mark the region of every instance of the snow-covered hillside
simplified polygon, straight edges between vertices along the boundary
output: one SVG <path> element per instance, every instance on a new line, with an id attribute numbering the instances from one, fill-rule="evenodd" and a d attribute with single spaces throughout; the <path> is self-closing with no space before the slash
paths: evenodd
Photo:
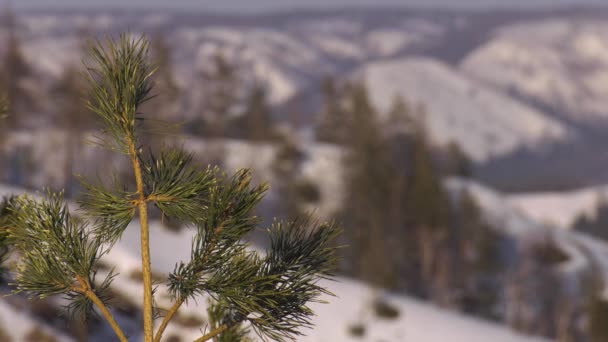
<path id="1" fill-rule="evenodd" d="M 306 334 L 297 341 L 314 342 L 333 341 L 337 342 L 360 341 L 361 337 L 354 336 L 349 331 L 354 325 L 361 324 L 365 325 L 365 334 L 362 340 L 369 341 L 381 340 L 389 342 L 441 342 L 445 341 L 464 342 L 539 342 L 547 340 L 518 334 L 505 327 L 471 318 L 464 317 L 460 314 L 444 310 L 430 304 L 398 295 L 383 295 L 384 299 L 399 311 L 399 318 L 392 320 L 386 320 L 375 316 L 371 309 L 371 301 L 377 297 L 378 293 L 365 284 L 346 278 L 338 278 L 336 282 L 323 282 L 338 297 L 324 297 L 328 304 L 315 303 L 311 306 L 317 314 L 314 320 L 315 329 L 302 331 Z M 115 267 L 121 274 L 114 282 L 114 290 L 137 306 L 141 306 L 141 283 L 134 275 L 140 271 L 140 248 L 138 222 L 133 222 L 126 230 L 122 238 L 109 255 L 103 258 L 104 267 L 100 270 L 98 278 L 102 279 L 108 267 Z M 172 271 L 176 261 L 189 259 L 189 248 L 193 231 L 184 229 L 179 232 L 170 232 L 163 228 L 161 222 L 152 222 L 151 227 L 151 240 L 152 262 L 154 271 L 162 275 Z M 185 340 L 192 340 L 201 336 L 200 327 L 180 324 L 178 318 L 177 323 L 170 325 L 166 332 L 166 336 L 175 336 Z M 205 300 L 200 300 L 182 308 L 179 316 L 186 320 L 205 322 L 204 310 Z M 0 318 L 2 323 L 17 322 L 28 318 L 22 314 L 15 314 L 13 308 L 0 305 Z M 167 287 L 160 285 L 157 292 L 157 302 L 160 307 L 168 307 L 171 303 L 167 295 Z M 0 196 L 9 193 L 21 193 L 20 189 L 0 187 Z M 27 327 L 26 323 L 18 323 L 23 327 Z"/>
<path id="2" fill-rule="evenodd" d="M 565 141 L 575 130 L 566 123 L 551 119 L 548 114 L 565 114 L 576 120 L 595 118 L 608 119 L 605 83 L 608 79 L 608 26 L 601 21 L 582 17 L 572 18 L 542 19 L 516 24 L 507 15 L 496 24 L 482 27 L 496 31 L 486 39 L 485 32 L 473 31 L 477 22 L 485 22 L 481 15 L 394 12 L 362 13 L 345 11 L 329 15 L 316 14 L 240 18 L 168 13 L 25 13 L 18 17 L 19 35 L 22 39 L 25 57 L 43 78 L 31 84 L 33 89 L 45 85 L 50 87 L 49 80 L 57 78 L 69 63 L 79 63 L 87 33 L 98 37 L 128 31 L 135 35 L 144 32 L 155 38 L 160 32 L 171 50 L 176 82 L 186 96 L 179 109 L 180 119 L 190 120 L 201 112 L 196 108 L 204 91 L 199 72 L 209 68 L 212 58 L 219 52 L 241 68 L 240 84 L 259 82 L 265 86 L 270 103 L 284 109 L 297 102 L 305 108 L 307 124 L 314 122 L 311 117 L 318 109 L 317 91 L 324 76 L 349 77 L 354 73 L 365 74 L 375 103 L 383 110 L 387 108 L 395 92 L 427 107 L 430 136 L 440 145 L 455 140 L 476 161 L 483 162 L 525 148 Z M 467 56 L 459 65 L 449 66 L 440 61 L 454 62 L 449 51 L 460 50 L 457 54 Z"/>
<path id="3" fill-rule="evenodd" d="M 557 121 L 534 109 L 465 77 L 459 71 L 437 61 L 425 58 L 408 58 L 404 59 L 369 63 L 360 72 L 361 76 L 366 82 L 372 102 L 383 112 L 387 112 L 395 96 L 399 95 L 412 104 L 425 106 L 427 113 L 425 117 L 426 125 L 432 140 L 441 145 L 456 141 L 465 152 L 476 161 L 482 161 L 511 152 L 518 148 L 568 139 L 568 130 Z"/>
<path id="4" fill-rule="evenodd" d="M 262 21 L 240 19 L 234 24 L 235 18 L 228 17 L 222 21 L 214 17 L 208 18 L 204 17 L 151 13 L 137 15 L 132 13 L 56 14 L 26 13 L 19 17 L 19 35 L 23 40 L 26 59 L 39 71 L 56 78 L 67 64 L 80 61 L 83 45 L 84 32 L 100 35 L 127 31 L 136 34 L 143 32 L 155 34 L 160 30 L 167 43 L 172 49 L 178 84 L 184 89 L 191 89 L 193 81 L 199 71 L 207 68 L 215 54 L 220 53 L 246 71 L 245 79 L 262 81 L 268 89 L 269 100 L 273 104 L 282 104 L 302 89 L 315 86 L 323 75 L 339 73 L 359 63 L 379 58 L 394 57 L 411 50 L 431 45 L 438 41 L 450 25 L 455 25 L 449 21 L 403 17 L 380 23 L 355 16 L 341 15 L 319 18 L 313 16 L 286 21 L 280 20 L 274 26 Z M 42 62 L 39 56 L 46 56 Z"/>
<path id="5" fill-rule="evenodd" d="M 375 297 L 374 291 L 362 283 L 345 278 L 339 278 L 337 282 L 328 284 L 329 287 L 339 298 L 325 298 L 330 304 L 315 304 L 311 307 L 318 315 L 315 321 L 315 328 L 307 332 L 307 336 L 297 339 L 303 342 L 323 342 L 327 341 L 346 342 L 366 341 L 409 342 L 485 342 L 489 341 L 498 342 L 533 342 L 550 341 L 542 338 L 521 335 L 499 325 L 474 319 L 451 312 L 418 300 L 402 296 L 393 295 L 384 297 L 393 306 L 399 311 L 399 317 L 394 320 L 387 320 L 375 316 L 371 309 L 371 304 Z M 348 328 L 361 323 L 365 328 L 365 336 L 357 337 L 350 334 Z"/>
<path id="6" fill-rule="evenodd" d="M 559 114 L 565 115 L 570 119 L 580 121 L 604 119 L 608 116 L 608 89 L 605 85 L 608 81 L 608 24 L 602 20 L 560 18 L 528 22 L 500 28 L 486 44 L 471 52 L 461 65 L 462 70 L 487 84 L 535 101 Z"/>
<path id="7" fill-rule="evenodd" d="M 605 200 L 608 195 L 608 186 L 597 186 L 572 191 L 560 192 L 525 193 L 515 194 L 507 196 L 508 202 L 522 212 L 539 222 L 544 222 L 565 229 L 570 228 L 577 218 L 582 215 L 592 218 L 596 216 L 596 208 L 599 202 Z"/>
<path id="8" fill-rule="evenodd" d="M 449 179 L 446 184 L 447 188 L 454 194 L 459 194 L 466 191 L 472 195 L 480 206 L 484 217 L 496 228 L 514 237 L 523 242 L 530 241 L 542 241 L 549 236 L 568 257 L 566 261 L 560 264 L 560 269 L 570 280 L 576 286 L 580 286 L 581 278 L 584 274 L 592 271 L 601 277 L 605 284 L 608 284 L 608 243 L 579 232 L 564 229 L 550 222 L 564 220 L 558 213 L 555 221 L 548 217 L 544 217 L 538 222 L 532 217 L 541 217 L 533 208 L 543 210 L 547 213 L 556 209 L 550 205 L 544 209 L 542 204 L 522 211 L 521 202 L 474 182 L 460 179 Z M 608 299 L 608 285 L 604 285 L 605 293 Z M 563 200 L 573 199 L 567 197 Z"/>

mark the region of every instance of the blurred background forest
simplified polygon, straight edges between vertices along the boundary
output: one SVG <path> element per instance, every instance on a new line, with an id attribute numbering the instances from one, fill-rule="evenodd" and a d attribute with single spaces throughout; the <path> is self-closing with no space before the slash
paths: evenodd
<path id="1" fill-rule="evenodd" d="M 608 9 L 585 7 L 522 9 L 365 8 L 308 10 L 246 14 L 210 14 L 198 11 L 145 9 L 23 9 L 6 5 L 0 14 L 0 91 L 10 102 L 10 114 L 0 125 L 0 191 L 2 195 L 62 188 L 69 199 L 79 198 L 78 175 L 108 180 L 113 173 L 130 180 L 129 161 L 95 146 L 96 118 L 86 107 L 87 42 L 123 32 L 147 35 L 152 42 L 150 56 L 158 66 L 153 99 L 144 107 L 143 144 L 157 150 L 164 144 L 181 145 L 194 152 L 200 165 L 219 165 L 230 173 L 241 167 L 252 167 L 257 182 L 268 181 L 273 186 L 261 210 L 264 217 L 296 217 L 312 212 L 319 219 L 340 221 L 343 228 L 340 270 L 328 308 L 319 306 L 318 328 L 308 331 L 302 341 L 568 341 L 608 342 L 608 185 Z M 29 302 L 16 295 L 0 302 L 0 341 L 105 341 L 110 335 L 101 321 L 67 324 L 57 300 Z M 112 290 L 122 298 L 116 308 L 133 333 L 141 329 L 138 314 L 138 251 L 128 233 L 104 267 L 116 267 L 129 276 Z M 176 257 L 184 254 L 187 229 L 156 215 L 157 245 L 164 247 L 154 260 L 158 279 L 165 277 Z M 204 312 L 184 312 L 169 341 L 186 341 L 205 321 Z M 256 235 L 251 238 L 262 249 L 266 241 Z M 161 131 L 159 121 L 171 122 L 171 129 Z M 8 291 L 9 275 L 1 288 Z"/>

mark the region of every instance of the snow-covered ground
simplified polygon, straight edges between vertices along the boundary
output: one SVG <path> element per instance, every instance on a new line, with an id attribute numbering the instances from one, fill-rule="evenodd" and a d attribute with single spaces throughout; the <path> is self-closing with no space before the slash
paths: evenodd
<path id="1" fill-rule="evenodd" d="M 399 311 L 399 317 L 393 320 L 383 319 L 375 316 L 371 308 L 371 304 L 377 294 L 366 285 L 356 281 L 340 277 L 335 283 L 327 283 L 328 286 L 339 298 L 326 298 L 330 303 L 326 305 L 322 304 L 315 304 L 311 307 L 318 315 L 315 321 L 315 328 L 307 332 L 307 336 L 298 338 L 298 341 L 309 342 L 351 341 L 438 342 L 448 341 L 453 342 L 539 342 L 548 340 L 519 334 L 499 325 L 464 316 L 455 312 L 451 312 L 418 300 L 402 296 L 392 295 L 383 297 L 388 303 Z M 361 323 L 365 328 L 365 334 L 362 338 L 354 336 L 349 332 L 349 328 Z"/>
<path id="2" fill-rule="evenodd" d="M 33 336 L 37 336 L 31 333 L 37 330 L 45 335 L 55 337 L 54 341 L 61 342 L 69 342 L 74 340 L 57 331 L 43 325 L 28 315 L 26 311 L 19 310 L 18 308 L 12 306 L 3 299 L 0 302 L 0 329 L 3 333 L 7 334 L 8 341 L 32 341 Z M 6 341 L 0 336 L 1 341 Z M 40 338 L 42 335 L 36 335 Z"/>
<path id="3" fill-rule="evenodd" d="M 599 186 L 569 191 L 513 194 L 507 196 L 508 203 L 525 213 L 528 216 L 539 222 L 543 222 L 564 229 L 570 228 L 577 218 L 584 215 L 590 218 L 594 218 L 596 214 L 596 207 L 600 201 L 605 201 L 608 195 L 608 186 Z"/>
<path id="4" fill-rule="evenodd" d="M 354 280 L 340 277 L 333 282 L 323 282 L 337 297 L 323 297 L 329 304 L 313 303 L 312 307 L 317 315 L 314 319 L 315 329 L 302 331 L 307 335 L 298 338 L 298 341 L 312 342 L 371 341 L 420 342 L 441 342 L 445 341 L 464 342 L 540 342 L 546 340 L 516 333 L 506 327 L 472 318 L 466 317 L 456 312 L 448 311 L 427 303 L 399 295 L 382 295 L 384 299 L 400 312 L 396 319 L 388 320 L 376 317 L 371 308 L 372 300 L 378 297 L 378 292 L 364 284 Z M 139 280 L 128 275 L 138 272 L 140 267 L 139 227 L 136 220 L 127 229 L 123 237 L 111 252 L 102 259 L 106 266 L 114 267 L 122 274 L 117 277 L 113 285 L 115 290 L 134 304 L 140 306 L 142 302 L 141 285 Z M 160 222 L 154 221 L 151 225 L 151 245 L 153 269 L 158 273 L 163 274 L 170 272 L 177 261 L 189 259 L 190 242 L 193 232 L 187 229 L 177 232 L 171 232 L 163 228 Z M 185 340 L 191 340 L 201 336 L 200 327 L 187 326 L 174 322 L 168 328 L 165 336 L 178 336 Z M 201 300 L 179 310 L 182 317 L 205 322 L 205 301 Z M 28 320 L 27 316 L 16 314 L 12 308 L 0 304 L 0 322 L 11 322 L 27 328 L 26 323 L 16 322 L 20 320 Z M 157 302 L 160 307 L 167 308 L 172 304 L 163 285 L 157 291 Z M 350 329 L 357 324 L 364 324 L 365 332 L 364 337 L 357 337 L 351 334 Z M 19 189 L 0 186 L 0 195 L 11 193 L 20 193 Z M 105 270 L 100 270 L 98 276 L 102 280 Z"/>
<path id="5" fill-rule="evenodd" d="M 513 200 L 498 192 L 474 182 L 460 179 L 449 179 L 445 185 L 455 194 L 466 191 L 476 199 L 481 209 L 483 216 L 497 229 L 517 238 L 521 241 L 542 241 L 550 237 L 569 258 L 560 265 L 560 270 L 574 283 L 579 283 L 586 272 L 592 272 L 600 277 L 604 282 L 605 293 L 608 299 L 608 243 L 576 231 L 572 231 L 551 223 L 550 218 L 537 221 L 527 212 L 534 212 L 534 208 L 521 209 L 520 203 L 516 201 L 514 206 Z M 542 208 L 541 204 L 535 208 Z"/>

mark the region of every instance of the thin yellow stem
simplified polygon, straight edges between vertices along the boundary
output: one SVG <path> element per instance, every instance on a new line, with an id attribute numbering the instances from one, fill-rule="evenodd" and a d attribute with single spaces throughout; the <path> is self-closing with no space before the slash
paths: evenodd
<path id="1" fill-rule="evenodd" d="M 222 324 L 222 325 L 211 331 L 198 339 L 197 339 L 193 342 L 202 342 L 207 341 L 224 332 L 230 328 L 230 326 L 226 324 Z"/>
<path id="2" fill-rule="evenodd" d="M 139 202 L 138 206 L 139 212 L 141 231 L 142 275 L 143 273 L 144 299 L 144 306 L 143 310 L 144 316 L 144 342 L 153 342 L 153 309 L 152 278 L 149 239 L 149 232 L 147 202 L 145 196 L 140 162 L 134 141 L 130 141 L 129 146 L 135 177 L 137 188 L 137 193 L 139 197 Z"/>
<path id="3" fill-rule="evenodd" d="M 116 321 L 113 316 L 110 312 L 107 307 L 99 297 L 95 293 L 91 288 L 90 284 L 83 278 L 77 276 L 77 279 L 81 286 L 80 288 L 75 288 L 74 290 L 83 294 L 88 298 L 96 305 L 108 322 L 114 331 L 121 342 L 128 342 L 128 340 L 121 328 Z"/>
<path id="4" fill-rule="evenodd" d="M 183 303 L 183 301 L 180 297 L 173 305 L 170 309 L 167 314 L 163 319 L 155 335 L 154 342 L 160 342 L 160 341 L 165 330 L 169 323 L 176 314 Z"/>

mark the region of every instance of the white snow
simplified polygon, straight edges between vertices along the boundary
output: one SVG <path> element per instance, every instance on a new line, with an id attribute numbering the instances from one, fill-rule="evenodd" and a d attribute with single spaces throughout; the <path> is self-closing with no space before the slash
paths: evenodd
<path id="1" fill-rule="evenodd" d="M 0 328 L 6 333 L 15 341 L 26 341 L 26 338 L 31 331 L 35 329 L 39 329 L 43 332 L 51 336 L 55 337 L 57 342 L 70 342 L 74 340 L 55 330 L 42 325 L 30 316 L 28 316 L 26 312 L 20 311 L 16 308 L 12 306 L 3 299 L 0 303 Z"/>
<path id="2" fill-rule="evenodd" d="M 535 145 L 568 138 L 568 131 L 563 125 L 540 112 L 463 76 L 459 71 L 437 61 L 426 58 L 407 58 L 396 60 L 370 63 L 361 69 L 360 73 L 367 84 L 371 100 L 382 113 L 387 113 L 396 95 L 400 95 L 411 104 L 424 106 L 426 110 L 425 123 L 432 141 L 440 145 L 456 142 L 474 161 L 482 161 L 511 152 L 519 147 Z"/>
<path id="3" fill-rule="evenodd" d="M 548 340 L 518 334 L 502 326 L 467 317 L 457 313 L 448 311 L 421 301 L 402 296 L 395 295 L 383 296 L 387 301 L 399 311 L 399 317 L 394 320 L 384 320 L 375 316 L 371 309 L 371 304 L 377 293 L 367 285 L 347 278 L 339 278 L 333 283 L 324 282 L 339 298 L 325 297 L 331 304 L 315 304 L 311 307 L 318 315 L 315 321 L 315 328 L 305 332 L 308 336 L 298 338 L 298 341 L 309 342 L 352 341 L 438 342 L 485 342 L 489 341 L 498 342 L 539 342 Z M 366 327 L 363 339 L 351 335 L 348 330 L 352 325 L 361 323 Z"/>
<path id="4" fill-rule="evenodd" d="M 360 47 L 345 39 L 343 39 L 337 36 L 319 35 L 312 37 L 311 41 L 322 51 L 331 55 L 336 56 L 347 59 L 360 60 L 364 55 L 364 53 Z"/>
<path id="5" fill-rule="evenodd" d="M 400 314 L 396 320 L 384 320 L 374 316 L 370 309 L 371 301 L 378 295 L 377 291 L 362 283 L 351 279 L 340 277 L 334 282 L 322 281 L 324 285 L 338 297 L 322 297 L 328 304 L 312 303 L 311 308 L 317 313 L 313 321 L 315 327 L 311 330 L 303 330 L 306 336 L 299 337 L 297 341 L 314 342 L 333 341 L 337 342 L 357 341 L 362 339 L 350 335 L 349 329 L 353 324 L 364 323 L 366 330 L 363 340 L 375 341 L 379 340 L 401 342 L 442 342 L 446 341 L 461 342 L 539 342 L 548 340 L 521 335 L 503 326 L 464 316 L 459 313 L 445 310 L 428 303 L 398 295 L 388 295 L 382 296 L 392 305 L 397 308 Z M 129 272 L 140 270 L 139 223 L 135 221 L 127 227 L 122 238 L 111 252 L 103 258 L 104 262 L 121 273 L 116 279 L 113 286 L 117 291 L 131 300 L 137 305 L 142 304 L 141 283 L 128 277 Z M 173 270 L 175 262 L 189 259 L 190 243 L 193 231 L 185 228 L 178 233 L 165 231 L 159 221 L 153 221 L 150 226 L 151 236 L 152 266 L 154 270 L 165 274 Z M 168 328 L 165 336 L 175 335 L 190 340 L 201 336 L 200 328 L 186 327 L 173 323 Z M 15 314 L 14 310 L 0 303 L 0 322 L 10 319 L 9 326 L 29 327 L 24 321 L 28 318 Z M 204 318 L 205 300 L 202 299 L 180 309 L 180 315 Z M 157 291 L 157 302 L 159 306 L 167 308 L 172 304 L 167 294 L 167 288 L 161 284 Z M 19 189 L 2 186 L 0 190 L 0 194 L 21 193 Z M 99 271 L 98 278 L 103 279 L 104 271 Z"/>
<path id="6" fill-rule="evenodd" d="M 507 199 L 509 203 L 536 221 L 541 222 L 565 229 L 570 228 L 571 226 L 579 216 L 584 215 L 590 218 L 595 217 L 598 201 L 608 195 L 608 186 L 599 186 L 569 191 L 558 192 L 526 193 L 508 195 Z"/>
<path id="7" fill-rule="evenodd" d="M 605 22 L 591 19 L 548 19 L 538 21 L 515 24 L 498 30 L 492 39 L 472 52 L 462 63 L 461 67 L 465 72 L 488 85 L 498 87 L 506 91 L 511 91 L 547 106 L 575 120 L 584 121 L 606 118 L 608 91 L 604 84 L 608 77 L 608 26 Z"/>
<path id="8" fill-rule="evenodd" d="M 423 36 L 416 33 L 405 32 L 401 30 L 391 29 L 379 29 L 367 33 L 365 37 L 366 42 L 366 50 L 376 52 L 381 57 L 387 57 L 395 54 L 405 47 L 422 40 Z"/>
<path id="9" fill-rule="evenodd" d="M 568 260 L 560 265 L 560 270 L 571 277 L 572 281 L 579 282 L 584 272 L 593 271 L 598 274 L 604 279 L 604 283 L 608 284 L 608 243 L 594 238 L 582 233 L 561 228 L 557 226 L 534 220 L 511 202 L 507 197 L 500 193 L 472 181 L 457 179 L 449 179 L 446 183 L 447 188 L 456 194 L 466 189 L 476 200 L 482 210 L 482 214 L 495 228 L 517 238 L 521 241 L 541 241 L 550 235 L 563 252 L 568 255 Z M 608 285 L 604 287 L 608 296 Z"/>

